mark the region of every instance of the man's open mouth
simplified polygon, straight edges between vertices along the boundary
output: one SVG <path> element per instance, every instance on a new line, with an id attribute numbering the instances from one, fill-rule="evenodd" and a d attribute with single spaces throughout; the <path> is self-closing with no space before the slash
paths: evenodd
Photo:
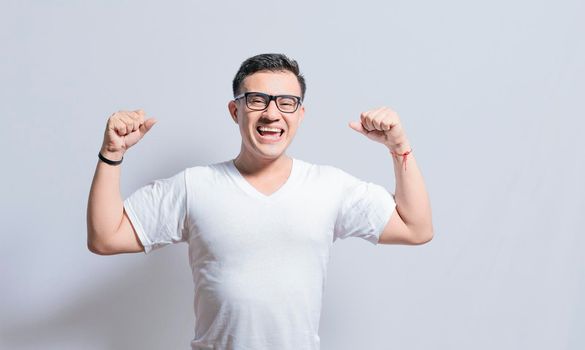
<path id="1" fill-rule="evenodd" d="M 260 126 L 256 128 L 257 132 L 262 136 L 266 138 L 272 139 L 276 139 L 280 138 L 283 134 L 284 133 L 284 129 L 278 128 L 264 127 Z"/>

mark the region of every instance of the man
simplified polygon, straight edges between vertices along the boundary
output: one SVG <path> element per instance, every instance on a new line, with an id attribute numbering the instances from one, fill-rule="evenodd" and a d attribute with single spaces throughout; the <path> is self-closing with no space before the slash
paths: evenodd
<path id="1" fill-rule="evenodd" d="M 430 240 L 433 234 L 430 205 L 424 183 L 397 114 L 385 107 L 362 113 L 359 122 L 349 123 L 351 128 L 388 148 L 389 158 L 393 160 L 396 180 L 395 197 L 381 186 L 360 180 L 333 166 L 315 165 L 290 157 L 285 153 L 304 117 L 305 81 L 295 61 L 278 54 L 264 54 L 252 57 L 243 62 L 233 81 L 234 99 L 228 102 L 229 114 L 239 127 L 242 139 L 240 152 L 236 158 L 215 164 L 188 168 L 169 178 L 155 181 L 139 189 L 123 202 L 119 192 L 120 163 L 125 152 L 142 138 L 156 122 L 154 118 L 145 119 L 144 111 L 121 111 L 109 117 L 88 202 L 88 247 L 92 252 L 104 255 L 149 251 L 177 242 L 188 242 L 195 289 L 194 308 L 196 317 L 195 336 L 191 343 L 193 349 L 319 349 L 318 329 L 322 296 L 330 247 L 337 238 L 360 237 L 374 244 L 421 244 Z"/>

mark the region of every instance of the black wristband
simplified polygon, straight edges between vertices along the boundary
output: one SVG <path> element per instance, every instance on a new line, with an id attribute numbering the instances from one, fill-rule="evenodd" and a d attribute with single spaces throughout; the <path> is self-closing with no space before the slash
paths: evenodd
<path id="1" fill-rule="evenodd" d="M 122 159 L 121 159 L 117 161 L 113 161 L 106 158 L 102 155 L 101 156 L 101 152 L 99 152 L 98 155 L 99 159 L 106 163 L 110 165 L 118 165 L 123 162 L 123 157 L 122 155 Z"/>

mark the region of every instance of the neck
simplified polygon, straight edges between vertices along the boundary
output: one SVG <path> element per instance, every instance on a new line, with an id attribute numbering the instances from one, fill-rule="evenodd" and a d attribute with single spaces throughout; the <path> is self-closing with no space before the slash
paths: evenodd
<path id="1" fill-rule="evenodd" d="M 256 157 L 250 155 L 243 152 L 241 152 L 234 160 L 234 164 L 241 173 L 249 175 L 259 175 L 267 173 L 273 173 L 281 171 L 284 169 L 289 169 L 292 165 L 292 159 L 283 153 L 278 158 L 272 159 Z"/>

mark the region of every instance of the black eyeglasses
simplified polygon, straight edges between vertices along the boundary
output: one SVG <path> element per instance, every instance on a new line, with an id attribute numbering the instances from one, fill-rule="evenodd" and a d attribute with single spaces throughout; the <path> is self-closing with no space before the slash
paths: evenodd
<path id="1" fill-rule="evenodd" d="M 261 111 L 266 109 L 271 101 L 275 100 L 276 105 L 279 110 L 284 113 L 292 113 L 296 111 L 301 103 L 302 103 L 302 99 L 300 97 L 292 95 L 270 95 L 258 92 L 246 92 L 235 97 L 234 100 L 237 100 L 244 97 L 248 108 L 255 111 Z"/>

